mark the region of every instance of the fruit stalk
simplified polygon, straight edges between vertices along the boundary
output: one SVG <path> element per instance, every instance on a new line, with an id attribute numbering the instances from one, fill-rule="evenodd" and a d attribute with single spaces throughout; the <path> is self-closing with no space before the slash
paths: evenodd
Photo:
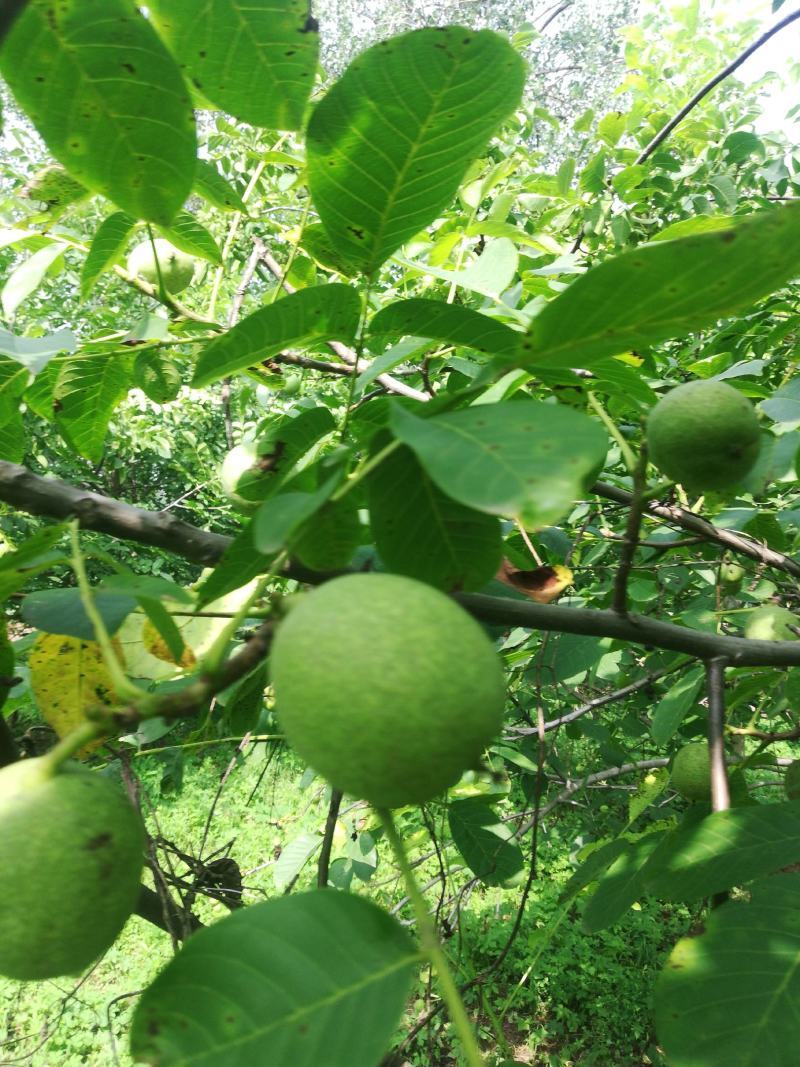
<path id="1" fill-rule="evenodd" d="M 468 1067 L 485 1067 L 485 1062 L 481 1054 L 473 1027 L 468 1016 L 428 911 L 427 906 L 408 860 L 404 845 L 395 825 L 391 811 L 387 809 L 376 809 L 404 880 L 408 895 L 414 909 L 421 946 L 436 973 L 453 1024 L 460 1039 Z"/>
<path id="2" fill-rule="evenodd" d="M 41 765 L 48 768 L 54 773 L 68 760 L 88 744 L 107 732 L 101 722 L 88 721 L 83 723 L 57 743 L 45 756 L 41 757 Z"/>

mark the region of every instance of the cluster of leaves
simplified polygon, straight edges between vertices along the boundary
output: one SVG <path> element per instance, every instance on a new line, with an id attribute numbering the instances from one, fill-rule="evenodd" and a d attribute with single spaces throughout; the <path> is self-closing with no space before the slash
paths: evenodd
<path id="1" fill-rule="evenodd" d="M 2 233 L 6 329 L 0 331 L 0 460 L 45 469 L 94 489 L 166 509 L 188 492 L 188 511 L 234 537 L 208 553 L 216 568 L 190 589 L 161 577 L 163 567 L 122 561 L 97 546 L 95 606 L 130 674 L 173 696 L 196 667 L 205 678 L 234 637 L 224 619 L 250 623 L 270 612 L 259 579 L 291 558 L 313 572 L 367 564 L 419 579 L 446 591 L 501 593 L 490 614 L 511 679 L 507 733 L 488 754 L 497 782 L 475 776 L 449 802 L 447 837 L 477 883 L 513 889 L 525 881 L 524 835 L 552 807 L 622 772 L 651 770 L 624 810 L 605 815 L 590 799 L 582 863 L 563 900 L 587 899 L 583 923 L 590 933 L 620 921 L 645 892 L 678 905 L 751 884 L 753 899 L 720 907 L 701 938 L 679 943 L 657 989 L 657 1032 L 673 1063 L 737 1063 L 769 1044 L 772 1063 L 788 1063 L 793 1041 L 791 966 L 765 932 L 790 939 L 797 876 L 765 877 L 800 858 L 796 802 L 680 812 L 663 769 L 676 746 L 706 732 L 702 666 L 689 652 L 693 633 L 726 636 L 749 610 L 772 600 L 797 607 L 791 556 L 797 534 L 796 288 L 799 206 L 773 202 L 800 196 L 800 157 L 779 137 L 752 132 L 757 108 L 737 86 L 698 111 L 661 146 L 647 150 L 683 96 L 658 59 L 651 20 L 627 32 L 626 110 L 580 114 L 570 127 L 576 150 L 552 168 L 527 144 L 531 120 L 520 110 L 526 70 L 517 50 L 497 34 L 454 25 L 393 36 L 358 56 L 322 96 L 312 96 L 319 36 L 305 4 L 291 0 L 266 8 L 151 2 L 147 19 L 125 0 L 93 4 L 31 0 L 0 50 L 0 72 L 59 164 L 27 182 Z M 134 1055 L 163 1065 L 213 1048 L 217 1063 L 240 1052 L 312 1064 L 324 1042 L 327 1063 L 375 1062 L 386 1047 L 420 957 L 391 917 L 355 893 L 302 893 L 246 908 L 192 939 L 145 994 L 131 1031 Z M 724 540 L 711 529 L 703 543 L 658 526 L 624 576 L 627 608 L 684 627 L 685 650 L 646 647 L 568 622 L 570 614 L 532 616 L 556 634 L 513 628 L 514 606 L 538 599 L 515 574 L 568 564 L 579 577 L 570 607 L 608 607 L 625 518 L 599 501 L 630 502 L 643 418 L 663 389 L 692 377 L 729 380 L 760 405 L 764 440 L 759 464 L 734 493 L 706 498 L 707 513 L 751 550 L 743 584 L 733 590 L 720 573 Z M 23 620 L 43 633 L 31 662 L 39 705 L 52 708 L 52 676 L 76 678 L 66 730 L 87 713 L 87 643 L 98 635 L 75 588 L 37 592 L 23 600 Z M 796 680 L 792 671 L 741 665 L 728 671 L 728 724 L 748 769 L 775 759 L 741 739 L 792 717 Z M 130 242 L 158 233 L 202 264 L 182 301 L 130 274 L 122 264 Z M 677 14 L 673 61 L 688 78 L 702 77 L 743 31 L 705 27 L 694 4 Z M 64 529 L 50 526 L 0 561 L 0 592 L 14 596 L 33 579 L 76 562 L 59 550 Z M 219 699 L 225 710 L 204 736 L 265 726 L 263 663 Z M 328 871 L 338 889 L 369 879 L 377 861 L 373 838 Z M 216 471 L 224 450 L 237 442 L 250 448 L 250 461 L 230 488 L 241 522 L 222 500 Z M 283 861 L 284 889 L 323 846 L 314 834 Z M 130 742 L 149 745 L 171 728 L 159 718 L 142 721 Z M 743 962 L 755 952 L 774 977 L 754 985 Z M 267 1018 L 256 973 L 282 987 Z M 733 1031 L 722 986 L 748 1021 Z M 511 813 L 512 779 L 525 798 L 524 811 Z M 48 653 L 49 633 L 68 635 L 56 658 Z M 346 1011 L 370 1025 L 342 1026 Z M 613 694 L 615 712 L 593 715 Z"/>

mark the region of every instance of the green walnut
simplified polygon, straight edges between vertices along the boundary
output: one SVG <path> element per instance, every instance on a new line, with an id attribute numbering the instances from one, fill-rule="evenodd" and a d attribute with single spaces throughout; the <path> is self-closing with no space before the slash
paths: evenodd
<path id="1" fill-rule="evenodd" d="M 749 639 L 770 641 L 797 640 L 797 635 L 791 628 L 800 628 L 800 619 L 789 610 L 778 605 L 772 604 L 766 604 L 750 612 L 745 623 L 744 636 Z"/>
<path id="2" fill-rule="evenodd" d="M 144 854 L 144 835 L 140 817 L 117 784 L 74 763 L 55 770 L 46 756 L 15 763 L 0 770 L 0 879 L 0 974 L 16 980 L 39 980 L 80 973 L 111 946 L 136 905 Z"/>
<path id="3" fill-rule="evenodd" d="M 674 759 L 671 772 L 671 782 L 674 789 L 686 799 L 693 802 L 710 802 L 711 796 L 710 757 L 707 742 L 694 742 L 686 745 L 678 751 Z M 735 771 L 728 777 L 731 802 L 739 803 L 749 799 L 749 793 L 743 774 Z"/>
<path id="4" fill-rule="evenodd" d="M 164 286 L 168 293 L 177 294 L 186 289 L 192 281 L 194 275 L 196 262 L 193 257 L 175 247 L 166 239 L 157 239 L 151 244 L 149 239 L 134 247 L 128 258 L 127 267 L 129 274 L 141 277 L 157 289 L 159 285 L 158 271 L 153 250 L 154 244 Z"/>
<path id="5" fill-rule="evenodd" d="M 724 489 L 738 485 L 756 463 L 760 449 L 760 436 L 757 415 L 751 402 L 738 391 L 723 381 L 692 381 L 676 387 L 659 400 L 648 417 L 646 432 L 649 457 L 663 474 L 694 492 Z"/>
<path id="6" fill-rule="evenodd" d="M 738 563 L 723 563 L 720 567 L 720 582 L 728 588 L 735 589 L 739 587 L 745 576 L 745 570 Z"/>
<path id="7" fill-rule="evenodd" d="M 493 646 L 481 626 L 449 597 L 414 579 L 388 574 L 357 574 L 334 579 L 299 600 L 279 626 L 271 653 L 271 673 L 279 722 L 295 751 L 335 787 L 384 809 L 425 802 L 455 783 L 466 769 L 476 767 L 487 744 L 497 735 L 502 722 L 505 690 L 503 669 Z"/>

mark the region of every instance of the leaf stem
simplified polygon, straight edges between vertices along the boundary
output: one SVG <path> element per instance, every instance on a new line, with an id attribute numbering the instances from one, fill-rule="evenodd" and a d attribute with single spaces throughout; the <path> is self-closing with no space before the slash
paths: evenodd
<path id="1" fill-rule="evenodd" d="M 633 474 L 636 470 L 637 462 L 635 455 L 616 424 L 596 397 L 594 393 L 588 392 L 587 397 L 589 405 L 593 409 L 605 426 L 609 433 L 619 446 L 625 465 L 629 473 Z"/>
<path id="2" fill-rule="evenodd" d="M 69 523 L 72 553 L 71 558 L 71 565 L 77 579 L 81 603 L 91 623 L 117 697 L 121 700 L 132 700 L 138 702 L 144 695 L 140 689 L 129 681 L 123 670 L 104 622 L 96 606 L 86 572 L 83 555 L 80 546 L 79 531 L 80 527 L 79 520 L 74 520 Z"/>
<path id="3" fill-rule="evenodd" d="M 104 735 L 106 731 L 101 722 L 88 721 L 83 723 L 56 744 L 43 758 L 42 766 L 47 768 L 54 773 L 68 760 L 90 742 Z"/>
<path id="4" fill-rule="evenodd" d="M 454 1026 L 461 1042 L 468 1067 L 486 1067 L 480 1051 L 472 1024 L 468 1016 L 427 908 L 407 856 L 404 845 L 395 825 L 391 810 L 378 808 L 377 812 L 405 882 L 407 892 L 414 909 L 421 945 L 435 971 Z"/>

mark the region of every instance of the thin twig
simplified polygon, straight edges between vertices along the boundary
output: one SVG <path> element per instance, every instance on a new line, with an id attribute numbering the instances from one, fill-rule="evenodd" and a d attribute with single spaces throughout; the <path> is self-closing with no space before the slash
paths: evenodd
<path id="1" fill-rule="evenodd" d="M 636 164 L 640 164 L 647 160 L 681 122 L 700 102 L 706 96 L 776 34 L 800 17 L 800 9 L 789 14 L 764 33 L 696 92 L 692 98 L 676 114 L 653 138 L 635 159 Z"/>
<path id="2" fill-rule="evenodd" d="M 320 854 L 318 861 L 317 876 L 317 887 L 323 889 L 328 887 L 330 862 L 333 840 L 343 795 L 342 791 L 332 788 Z"/>
<path id="3" fill-rule="evenodd" d="M 379 374 L 377 379 L 388 391 L 420 401 L 426 401 L 430 399 L 427 394 L 404 384 L 389 374 Z M 360 370 L 362 369 L 356 352 L 351 348 L 338 341 L 328 341 L 328 346 L 343 362 Z M 283 287 L 289 295 L 296 292 L 296 288 L 283 278 L 283 273 L 279 264 L 269 252 L 265 252 L 261 259 L 273 275 L 280 280 Z M 363 361 L 364 369 L 369 366 L 369 361 Z"/>
<path id="4" fill-rule="evenodd" d="M 726 768 L 724 748 L 725 706 L 724 687 L 726 660 L 722 657 L 714 657 L 706 662 L 706 687 L 708 707 L 708 728 L 712 807 L 714 812 L 727 810 L 730 806 L 730 793 Z"/>

